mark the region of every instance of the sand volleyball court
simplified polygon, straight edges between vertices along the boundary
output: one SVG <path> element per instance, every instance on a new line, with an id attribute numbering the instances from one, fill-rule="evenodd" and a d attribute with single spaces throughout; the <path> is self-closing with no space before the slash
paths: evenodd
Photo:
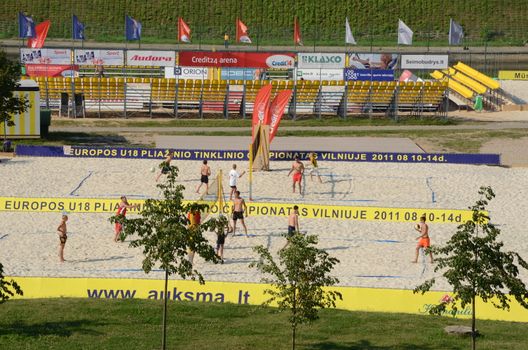
<path id="1" fill-rule="evenodd" d="M 489 208 L 494 222 L 499 225 L 506 248 L 515 250 L 528 258 L 528 243 L 526 239 L 525 210 L 528 205 L 528 169 L 462 165 L 320 162 L 323 184 L 305 176 L 305 195 L 291 194 L 291 178 L 287 177 L 291 162 L 277 161 L 271 164 L 273 171 L 254 174 L 253 199 L 260 202 L 308 204 L 390 207 L 407 207 L 429 209 L 465 209 L 474 202 L 480 185 L 491 185 L 498 195 Z M 141 270 L 141 251 L 129 248 L 127 243 L 113 243 L 113 226 L 108 222 L 109 213 L 71 213 L 68 228 L 70 232 L 65 251 L 66 263 L 59 263 L 57 255 L 58 238 L 56 229 L 60 221 L 60 213 L 1 211 L 0 216 L 0 256 L 7 272 L 15 276 L 161 278 L 163 274 L 157 270 L 146 276 Z M 431 265 L 420 258 L 419 264 L 412 264 L 416 235 L 412 223 L 300 218 L 301 230 L 320 236 L 320 245 L 342 261 L 334 272 L 344 286 L 399 288 L 412 288 L 433 274 Z M 157 160 L 19 157 L 0 164 L 0 197 L 112 198 L 117 203 L 122 194 L 133 200 L 160 196 L 150 168 L 159 164 Z M 195 261 L 207 280 L 220 281 L 259 282 L 260 276 L 247 267 L 255 258 L 252 247 L 261 243 L 276 252 L 285 245 L 286 217 L 249 216 L 246 220 L 250 236 L 228 237 L 225 250 L 226 263 L 222 265 L 207 264 L 199 259 Z M 195 189 L 199 182 L 200 161 L 174 161 L 180 170 L 179 182 L 184 185 L 186 199 L 198 199 Z M 445 242 L 456 229 L 457 223 L 431 223 L 430 228 L 432 244 Z M 209 161 L 214 176 L 220 169 L 226 175 L 233 164 L 229 161 Z M 243 198 L 248 198 L 248 174 L 238 180 Z M 238 162 L 239 171 L 247 170 L 248 162 Z M 228 190 L 228 178 L 224 175 L 224 189 Z M 211 245 L 215 242 L 215 235 L 210 232 Z M 442 282 L 439 287 L 448 287 Z"/>

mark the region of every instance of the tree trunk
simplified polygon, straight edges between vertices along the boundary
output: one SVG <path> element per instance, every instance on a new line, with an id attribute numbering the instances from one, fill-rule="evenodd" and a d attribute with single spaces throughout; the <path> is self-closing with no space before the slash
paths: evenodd
<path id="1" fill-rule="evenodd" d="M 292 311 L 293 315 L 292 332 L 292 350 L 295 350 L 295 346 L 296 346 L 295 342 L 296 338 L 296 326 L 297 322 L 296 317 L 296 286 L 294 286 L 293 297 L 293 304 Z"/>
<path id="2" fill-rule="evenodd" d="M 167 295 L 168 285 L 168 272 L 165 268 L 165 275 L 164 296 L 164 307 L 163 311 L 162 330 L 162 350 L 166 350 L 166 334 L 167 314 L 167 305 L 168 299 Z"/>
<path id="3" fill-rule="evenodd" d="M 476 350 L 476 327 L 476 321 L 475 302 L 475 295 L 473 295 L 472 300 L 472 350 Z"/>
<path id="4" fill-rule="evenodd" d="M 295 341 L 296 337 L 296 328 L 295 324 L 292 328 L 292 350 L 295 350 L 296 345 Z"/>

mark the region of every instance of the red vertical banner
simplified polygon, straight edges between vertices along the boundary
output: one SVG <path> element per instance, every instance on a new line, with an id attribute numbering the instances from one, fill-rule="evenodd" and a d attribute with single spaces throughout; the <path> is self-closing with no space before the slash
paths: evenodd
<path id="1" fill-rule="evenodd" d="M 268 84 L 261 88 L 257 94 L 255 99 L 253 108 L 252 127 L 252 138 L 254 141 L 255 133 L 255 128 L 259 123 L 264 124 L 265 119 L 266 119 L 269 112 L 269 104 L 271 95 L 272 85 Z"/>
<path id="2" fill-rule="evenodd" d="M 178 22 L 178 40 L 181 42 L 191 43 L 191 30 L 189 26 L 185 23 L 182 17 L 179 17 Z"/>
<path id="3" fill-rule="evenodd" d="M 47 37 L 47 36 L 51 22 L 47 20 L 35 26 L 35 30 L 36 34 L 34 38 L 28 38 L 27 46 L 30 48 L 42 48 Z"/>
<path id="4" fill-rule="evenodd" d="M 290 89 L 288 90 L 284 90 L 279 93 L 274 99 L 270 107 L 269 112 L 270 125 L 269 142 L 271 143 L 277 132 L 282 116 L 284 115 L 285 109 L 292 95 L 293 91 Z"/>
<path id="5" fill-rule="evenodd" d="M 302 40 L 301 38 L 300 25 L 297 17 L 295 17 L 294 20 L 294 44 L 297 45 L 303 46 Z"/>
<path id="6" fill-rule="evenodd" d="M 236 24 L 236 38 L 237 42 L 248 43 L 252 43 L 251 39 L 249 38 L 247 26 L 239 19 L 237 17 Z"/>

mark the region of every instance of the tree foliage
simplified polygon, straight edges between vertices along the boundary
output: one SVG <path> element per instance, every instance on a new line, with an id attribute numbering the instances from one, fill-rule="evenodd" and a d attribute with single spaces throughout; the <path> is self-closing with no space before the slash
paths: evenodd
<path id="1" fill-rule="evenodd" d="M 225 219 L 217 219 L 211 218 L 203 223 L 191 225 L 188 214 L 207 211 L 208 205 L 196 203 L 184 203 L 183 191 L 185 187 L 176 183 L 178 168 L 170 165 L 166 181 L 157 185 L 163 195 L 163 199 L 150 199 L 146 200 L 138 218 L 127 219 L 124 215 L 117 215 L 110 218 L 113 223 L 120 222 L 124 227 L 120 237 L 122 242 L 128 237 L 132 237 L 130 246 L 136 248 L 142 248 L 144 257 L 142 264 L 143 272 L 148 273 L 157 265 L 165 271 L 164 302 L 162 329 L 162 350 L 166 349 L 167 299 L 168 279 L 170 275 L 176 274 L 183 278 L 198 279 L 201 284 L 205 283 L 204 279 L 200 272 L 193 268 L 192 262 L 188 260 L 188 252 L 192 251 L 206 261 L 217 263 L 219 260 L 213 248 L 202 233 L 215 230 L 221 225 L 225 225 Z M 159 166 L 163 167 L 164 163 Z"/>
<path id="2" fill-rule="evenodd" d="M 485 302 L 489 302 L 497 308 L 508 310 L 513 297 L 523 308 L 528 308 L 528 291 L 524 282 L 519 278 L 520 268 L 528 269 L 528 264 L 517 252 L 503 251 L 503 242 L 499 240 L 500 230 L 492 223 L 486 208 L 488 204 L 495 196 L 491 187 L 481 187 L 478 193 L 480 197 L 473 206 L 469 207 L 472 212 L 472 219 L 459 226 L 457 231 L 444 246 L 434 246 L 430 248 L 436 257 L 435 272 L 441 272 L 443 276 L 452 287 L 454 296 L 429 309 L 430 314 L 445 314 L 450 306 L 451 312 L 455 316 L 459 304 L 462 309 L 468 305 L 472 305 L 473 322 L 473 342 L 475 338 L 475 300 L 478 296 Z M 430 290 L 436 282 L 435 277 L 416 287 L 414 293 L 424 293 Z"/>
<path id="3" fill-rule="evenodd" d="M 29 101 L 24 98 L 20 98 L 13 95 L 13 91 L 19 86 L 18 82 L 20 78 L 21 69 L 19 63 L 8 59 L 6 53 L 0 49 L 0 124 L 4 122 L 6 126 L 10 126 L 14 125 L 11 114 L 24 113 L 29 107 Z"/>
<path id="4" fill-rule="evenodd" d="M 330 273 L 339 260 L 331 256 L 325 251 L 316 247 L 319 239 L 314 235 L 306 235 L 296 234 L 290 239 L 290 244 L 278 252 L 278 263 L 274 259 L 270 251 L 261 245 L 254 247 L 254 251 L 260 256 L 260 260 L 249 265 L 256 268 L 266 276 L 262 278 L 262 282 L 271 284 L 272 288 L 266 289 L 265 293 L 270 296 L 264 303 L 264 305 L 276 304 L 281 311 L 290 311 L 289 321 L 292 327 L 292 333 L 293 346 L 295 346 L 295 331 L 298 325 L 318 319 L 318 310 L 322 308 L 335 307 L 337 299 L 342 300 L 341 294 L 336 291 L 324 289 L 324 287 L 332 286 L 340 282 L 337 278 L 330 276 Z"/>
<path id="5" fill-rule="evenodd" d="M 4 303 L 16 294 L 19 295 L 24 295 L 19 285 L 13 280 L 7 280 L 4 275 L 3 266 L 0 262 L 0 304 Z"/>
<path id="6" fill-rule="evenodd" d="M 218 219 L 212 218 L 191 228 L 187 214 L 196 211 L 205 212 L 208 208 L 207 204 L 193 203 L 184 203 L 183 191 L 185 186 L 175 183 L 178 175 L 178 168 L 170 165 L 170 171 L 165 182 L 157 185 L 163 195 L 163 199 L 150 199 L 146 200 L 138 218 L 128 219 L 122 216 L 113 216 L 109 221 L 122 223 L 124 227 L 121 236 L 121 241 L 128 237 L 133 238 L 129 245 L 134 248 L 139 247 L 143 249 L 144 258 L 142 265 L 143 270 L 148 273 L 157 265 L 170 275 L 176 274 L 183 278 L 199 279 L 200 283 L 204 283 L 203 276 L 193 266 L 187 258 L 188 248 L 207 261 L 217 263 L 218 259 L 213 248 L 202 234 L 205 232 L 214 231 L 220 223 Z"/>

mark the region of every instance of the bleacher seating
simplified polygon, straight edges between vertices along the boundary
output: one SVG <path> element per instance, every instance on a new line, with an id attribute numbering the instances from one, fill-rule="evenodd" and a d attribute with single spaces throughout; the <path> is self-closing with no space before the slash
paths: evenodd
<path id="1" fill-rule="evenodd" d="M 152 77 L 96 77 L 58 78 L 35 78 L 41 89 L 42 105 L 58 108 L 62 93 L 84 95 L 85 106 L 87 110 L 120 111 L 127 109 L 142 111 L 152 111 L 190 113 L 203 115 L 246 116 L 252 113 L 255 98 L 259 90 L 270 81 L 252 80 L 215 80 L 171 79 Z M 272 100 L 277 93 L 285 89 L 292 89 L 294 93 L 287 110 L 291 116 L 316 114 L 340 115 L 374 113 L 386 113 L 390 111 L 396 111 L 413 113 L 417 111 L 435 113 L 440 110 L 447 86 L 460 92 L 469 98 L 473 94 L 460 83 L 453 79 L 447 80 L 442 72 L 436 71 L 431 75 L 439 81 L 414 82 L 340 81 L 314 81 L 302 80 L 298 81 L 284 80 L 272 81 Z"/>
<path id="2" fill-rule="evenodd" d="M 447 82 L 449 89 L 454 93 L 454 97 L 450 95 L 451 99 L 460 106 L 462 104 L 468 107 L 472 106 L 476 96 L 482 96 L 484 109 L 489 110 L 500 110 L 504 104 L 512 103 L 510 98 L 504 92 L 500 87 L 500 83 L 470 67 L 462 62 L 458 62 L 457 64 L 441 72 L 435 71 L 429 75 L 438 81 Z"/>

